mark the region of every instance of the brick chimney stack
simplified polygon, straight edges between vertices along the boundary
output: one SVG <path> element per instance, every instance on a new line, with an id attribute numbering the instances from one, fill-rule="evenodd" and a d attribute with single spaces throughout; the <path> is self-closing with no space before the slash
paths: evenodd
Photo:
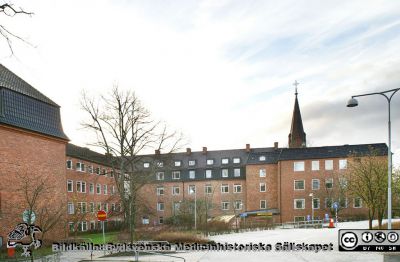
<path id="1" fill-rule="evenodd" d="M 246 144 L 246 152 L 249 153 L 251 149 L 250 146 L 250 144 Z"/>
<path id="2" fill-rule="evenodd" d="M 204 155 L 207 154 L 207 147 L 203 147 L 202 152 Z"/>
<path id="3" fill-rule="evenodd" d="M 191 155 L 191 148 L 186 148 L 186 153 L 187 155 Z"/>

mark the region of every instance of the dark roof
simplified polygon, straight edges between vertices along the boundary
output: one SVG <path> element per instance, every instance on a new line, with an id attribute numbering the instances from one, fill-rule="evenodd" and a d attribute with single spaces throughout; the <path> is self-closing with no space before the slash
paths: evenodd
<path id="1" fill-rule="evenodd" d="M 68 138 L 65 134 L 62 127 L 60 112 L 60 107 L 24 81 L 0 64 L 0 124 L 4 124 L 59 138 L 68 140 Z"/>
<path id="2" fill-rule="evenodd" d="M 58 106 L 58 105 L 47 97 L 41 93 L 29 84 L 1 64 L 0 65 L 0 86 L 3 87 L 7 88 L 16 92 L 38 100 L 51 105 L 59 107 Z"/>
<path id="3" fill-rule="evenodd" d="M 89 148 L 81 147 L 75 145 L 70 143 L 68 143 L 66 149 L 66 154 L 67 156 L 76 158 L 99 164 L 101 165 L 110 166 L 110 164 L 109 160 L 107 156 L 91 150 Z"/>
<path id="4" fill-rule="evenodd" d="M 290 148 L 295 147 L 304 147 L 306 144 L 306 135 L 304 131 L 302 119 L 299 105 L 297 95 L 297 90 L 296 88 L 295 99 L 295 103 L 292 117 L 291 128 L 289 135 L 289 146 Z"/>

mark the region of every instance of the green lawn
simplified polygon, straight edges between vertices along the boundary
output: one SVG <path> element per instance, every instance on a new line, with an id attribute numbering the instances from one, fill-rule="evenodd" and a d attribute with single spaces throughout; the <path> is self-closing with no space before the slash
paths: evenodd
<path id="1" fill-rule="evenodd" d="M 102 244 L 103 242 L 103 234 L 101 233 L 90 233 L 86 234 L 80 234 L 76 237 L 79 238 L 90 238 L 94 244 Z M 118 232 L 105 232 L 105 241 L 106 243 L 113 242 L 117 242 L 117 238 Z"/>

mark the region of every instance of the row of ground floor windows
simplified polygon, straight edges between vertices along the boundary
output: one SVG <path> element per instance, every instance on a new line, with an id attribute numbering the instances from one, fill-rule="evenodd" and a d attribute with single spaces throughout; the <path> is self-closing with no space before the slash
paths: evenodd
<path id="1" fill-rule="evenodd" d="M 294 199 L 294 209 L 305 209 L 305 204 L 306 200 L 304 199 Z M 353 208 L 362 208 L 362 202 L 361 198 L 352 198 L 352 204 Z M 348 208 L 349 204 L 348 198 L 343 198 L 345 199 L 339 199 L 338 202 L 340 208 Z M 320 198 L 313 198 L 312 201 L 312 205 L 313 209 L 320 209 Z M 332 208 L 333 203 L 335 202 L 334 199 L 330 198 L 325 198 L 325 208 Z"/>
<path id="2" fill-rule="evenodd" d="M 235 210 L 242 210 L 244 209 L 244 205 L 242 200 L 235 200 L 233 201 L 222 201 L 221 204 L 221 210 L 222 210 L 226 211 L 231 209 L 231 204 Z M 259 204 L 259 208 L 262 209 L 267 209 L 267 200 L 260 200 Z M 165 206 L 164 202 L 158 202 L 157 205 L 157 211 L 165 211 Z M 179 211 L 181 203 L 182 202 L 174 202 L 172 207 L 174 212 L 177 211 Z M 212 205 L 208 208 L 212 209 Z"/>

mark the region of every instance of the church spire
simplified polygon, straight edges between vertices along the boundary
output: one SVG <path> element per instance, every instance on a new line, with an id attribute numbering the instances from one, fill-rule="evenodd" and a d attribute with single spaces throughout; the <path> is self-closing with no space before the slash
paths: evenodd
<path id="1" fill-rule="evenodd" d="M 298 100 L 298 94 L 297 87 L 299 84 L 296 80 L 293 85 L 295 86 L 295 101 L 292 119 L 291 128 L 290 133 L 288 137 L 288 142 L 289 148 L 293 148 L 306 147 L 306 135 L 303 128 L 302 118 L 301 115 Z"/>

